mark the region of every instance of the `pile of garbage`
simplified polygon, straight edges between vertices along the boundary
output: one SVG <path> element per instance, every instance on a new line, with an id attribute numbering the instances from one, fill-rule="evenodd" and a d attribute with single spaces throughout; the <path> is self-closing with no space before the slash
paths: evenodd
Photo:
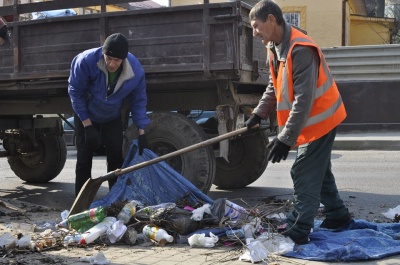
<path id="1" fill-rule="evenodd" d="M 293 250 L 294 242 L 273 230 L 280 217 L 275 215 L 265 216 L 257 210 L 249 210 L 226 199 L 217 199 L 211 204 L 207 203 L 195 205 L 191 205 L 185 200 L 149 206 L 145 206 L 139 200 L 119 201 L 107 206 L 100 206 L 86 211 L 71 215 L 67 210 L 61 213 L 62 221 L 58 223 L 48 222 L 35 227 L 25 227 L 20 231 L 35 231 L 40 233 L 21 233 L 14 235 L 7 233 L 0 236 L 0 252 L 2 256 L 29 251 L 40 251 L 53 250 L 59 248 L 83 247 L 89 244 L 104 244 L 108 245 L 119 244 L 132 245 L 141 244 L 146 242 L 160 246 L 168 244 L 184 244 L 193 247 L 211 248 L 217 245 L 233 246 L 238 245 L 243 246 L 245 251 L 240 260 L 255 262 L 265 260 L 269 254 L 281 254 Z M 29 225 L 13 223 L 14 226 Z"/>

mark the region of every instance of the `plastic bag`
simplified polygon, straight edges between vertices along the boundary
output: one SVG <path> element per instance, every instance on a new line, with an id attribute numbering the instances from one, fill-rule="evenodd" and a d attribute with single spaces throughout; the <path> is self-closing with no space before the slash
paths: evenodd
<path id="1" fill-rule="evenodd" d="M 107 229 L 106 235 L 107 233 L 107 237 L 111 244 L 113 244 L 121 239 L 127 230 L 127 228 L 123 221 L 119 220 L 115 222 Z"/>
<path id="2" fill-rule="evenodd" d="M 204 212 L 205 213 L 211 214 L 210 206 L 212 205 L 208 204 L 204 204 L 204 205 L 198 208 L 193 210 L 192 213 L 191 219 L 196 220 L 194 221 L 199 221 L 203 219 Z"/>
<path id="3" fill-rule="evenodd" d="M 162 208 L 157 210 L 152 214 L 150 218 L 151 222 L 158 226 L 162 227 L 169 231 L 175 232 L 182 235 L 185 235 L 194 231 L 198 229 L 202 224 L 201 222 L 195 221 L 191 219 L 192 212 L 176 207 L 171 208 Z"/>
<path id="4" fill-rule="evenodd" d="M 256 239 L 250 239 L 247 244 L 245 253 L 239 257 L 239 261 L 250 261 L 253 263 L 263 261 L 265 261 L 268 255 L 271 254 L 279 255 L 287 253 L 293 250 L 295 244 L 291 239 L 283 236 L 279 234 L 272 234 L 270 237 L 268 233 L 263 233 Z"/>
<path id="5" fill-rule="evenodd" d="M 80 258 L 80 261 L 85 262 L 89 262 L 90 264 L 105 265 L 110 264 L 110 262 L 105 256 L 103 253 L 104 252 L 99 252 L 94 256 L 93 256 L 85 258 Z"/>
<path id="6" fill-rule="evenodd" d="M 15 248 L 17 240 L 11 233 L 8 232 L 0 236 L 0 246 L 5 248 L 6 250 L 10 249 Z"/>
<path id="7" fill-rule="evenodd" d="M 208 248 L 214 247 L 216 242 L 218 242 L 219 239 L 218 236 L 217 236 L 210 232 L 210 237 L 206 237 L 204 233 L 200 234 L 195 234 L 191 236 L 188 238 L 188 242 L 191 247 L 210 247 Z"/>
<path id="8" fill-rule="evenodd" d="M 386 213 L 382 213 L 385 217 L 393 220 L 394 219 L 396 214 L 399 214 L 400 216 L 400 205 L 394 208 L 395 209 L 390 208 Z"/>
<path id="9" fill-rule="evenodd" d="M 17 240 L 16 244 L 19 248 L 23 248 L 30 247 L 32 242 L 31 241 L 31 236 L 28 234 L 25 235 L 21 237 L 21 238 Z"/>

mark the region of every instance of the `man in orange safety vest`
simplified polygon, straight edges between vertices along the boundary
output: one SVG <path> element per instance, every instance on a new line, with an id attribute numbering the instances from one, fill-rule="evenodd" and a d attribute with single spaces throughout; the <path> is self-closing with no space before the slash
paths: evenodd
<path id="1" fill-rule="evenodd" d="M 283 234 L 289 236 L 296 244 L 306 244 L 309 240 L 309 234 L 314 225 L 314 220 L 321 202 L 324 206 L 323 213 L 326 217 L 320 226 L 329 229 L 337 229 L 345 227 L 351 222 L 352 218 L 339 195 L 334 176 L 331 170 L 331 153 L 337 126 L 347 117 L 343 102 L 321 50 L 310 37 L 297 28 L 286 23 L 283 17 L 282 11 L 277 4 L 269 0 L 263 0 L 254 6 L 249 15 L 254 36 L 260 38 L 267 47 L 267 61 L 270 71 L 270 81 L 259 103 L 245 124 L 249 129 L 258 126 L 262 119 L 267 119 L 270 113 L 276 109 L 279 132 L 276 138 L 268 144 L 269 152 L 267 159 L 273 163 L 286 159 L 291 149 L 297 147 L 297 154 L 291 170 L 291 174 L 294 186 L 294 210 L 287 215 L 287 224 Z"/>

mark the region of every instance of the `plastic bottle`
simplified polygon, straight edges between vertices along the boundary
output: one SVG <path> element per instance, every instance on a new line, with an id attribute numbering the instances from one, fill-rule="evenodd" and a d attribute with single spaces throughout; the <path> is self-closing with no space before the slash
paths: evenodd
<path id="1" fill-rule="evenodd" d="M 162 245 L 166 244 L 166 242 L 170 242 L 170 244 L 173 240 L 173 236 L 169 235 L 164 229 L 159 228 L 155 226 L 146 225 L 143 229 L 143 234 L 149 238 L 158 242 Z"/>
<path id="2" fill-rule="evenodd" d="M 75 234 L 73 235 L 69 235 L 65 236 L 63 242 L 64 240 L 64 245 L 67 245 L 73 243 L 80 243 L 78 242 L 82 239 L 82 235 L 80 234 Z"/>
<path id="3" fill-rule="evenodd" d="M 152 214 L 157 210 L 162 208 L 166 209 L 171 208 L 175 208 L 177 204 L 173 203 L 162 203 L 160 204 L 154 205 L 145 207 L 137 211 L 136 215 L 135 216 L 140 220 L 148 220 L 151 215 Z"/>
<path id="4" fill-rule="evenodd" d="M 102 221 L 106 216 L 106 212 L 104 208 L 105 207 L 100 206 L 100 207 L 95 208 L 79 213 L 72 215 L 71 215 L 66 219 L 58 224 L 58 227 L 71 228 L 72 228 L 80 232 L 86 231 L 86 230 L 91 228 L 92 227 L 96 224 Z"/>
<path id="5" fill-rule="evenodd" d="M 106 234 L 108 228 L 109 228 L 117 221 L 115 217 L 105 217 L 102 221 L 91 228 L 84 233 L 83 232 L 82 237 L 78 244 L 89 244 L 104 234 Z"/>
<path id="6" fill-rule="evenodd" d="M 243 228 L 239 228 L 241 229 L 231 230 L 227 230 L 226 233 L 227 237 L 230 239 L 234 240 L 241 239 L 245 238 L 245 232 Z"/>
<path id="7" fill-rule="evenodd" d="M 127 224 L 134 215 L 135 215 L 137 203 L 134 200 L 127 203 L 126 203 L 117 216 L 117 220 L 119 220 L 123 222 L 125 224 Z"/>
<path id="8" fill-rule="evenodd" d="M 249 213 L 245 208 L 234 203 L 228 200 L 226 200 L 225 203 L 225 212 L 224 217 L 226 217 L 232 220 L 236 221 L 241 220 L 241 221 L 246 220 L 249 218 Z"/>

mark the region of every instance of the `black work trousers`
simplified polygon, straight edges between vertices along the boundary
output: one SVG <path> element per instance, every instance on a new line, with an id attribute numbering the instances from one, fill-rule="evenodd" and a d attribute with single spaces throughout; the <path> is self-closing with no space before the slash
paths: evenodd
<path id="1" fill-rule="evenodd" d="M 121 117 L 105 123 L 92 123 L 98 131 L 102 146 L 105 146 L 107 161 L 107 172 L 110 172 L 121 167 L 123 163 L 122 151 L 123 139 L 123 131 Z M 87 144 L 85 140 L 85 129 L 79 117 L 75 114 L 74 119 L 76 139 L 77 156 L 76 169 L 75 194 L 77 195 L 86 181 L 91 177 L 91 173 L 93 156 L 94 151 Z M 109 189 L 115 184 L 116 180 L 109 180 Z"/>

